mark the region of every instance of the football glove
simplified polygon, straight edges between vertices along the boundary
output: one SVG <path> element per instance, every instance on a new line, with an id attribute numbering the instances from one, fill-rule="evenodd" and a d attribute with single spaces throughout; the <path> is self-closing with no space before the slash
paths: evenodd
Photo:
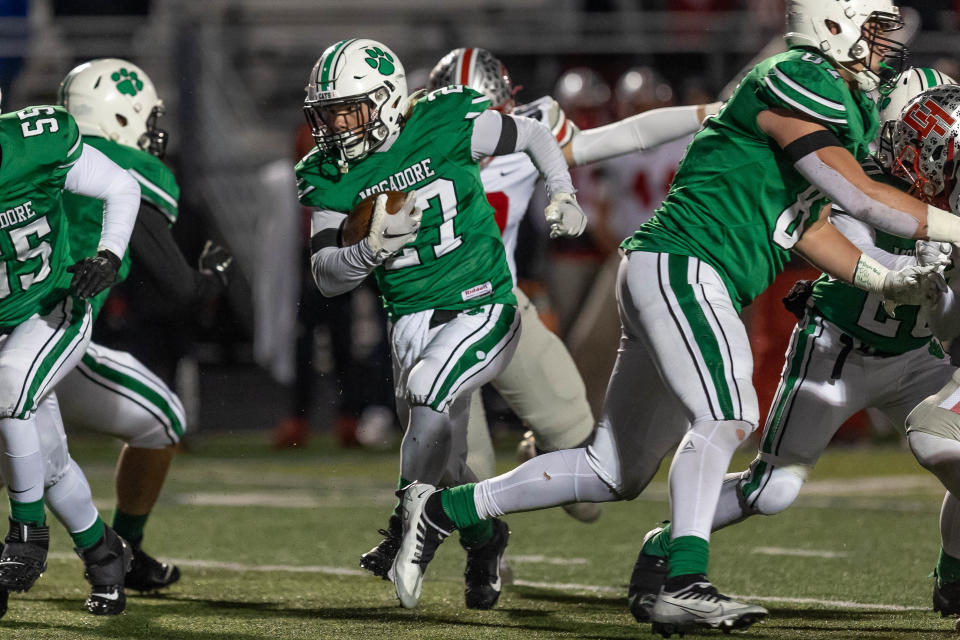
<path id="1" fill-rule="evenodd" d="M 549 225 L 551 238 L 580 236 L 586 228 L 586 217 L 573 194 L 567 193 L 556 193 L 544 211 L 545 218 Z"/>
<path id="2" fill-rule="evenodd" d="M 225 289 L 228 286 L 234 258 L 230 252 L 224 247 L 215 243 L 211 240 L 207 240 L 199 257 L 198 262 L 198 270 L 204 274 L 216 276 Z"/>
<path id="3" fill-rule="evenodd" d="M 100 250 L 95 257 L 85 258 L 68 267 L 66 271 L 73 274 L 70 287 L 76 296 L 87 298 L 95 296 L 116 282 L 121 264 L 121 259 L 108 250 Z"/>
<path id="4" fill-rule="evenodd" d="M 941 272 L 951 261 L 951 255 L 953 247 L 950 243 L 918 240 L 915 246 L 915 254 L 918 264 L 922 266 L 931 265 L 937 266 Z"/>
<path id="5" fill-rule="evenodd" d="M 422 212 L 416 205 L 416 191 L 410 191 L 399 211 L 393 214 L 386 213 L 387 194 L 380 194 L 377 198 L 371 217 L 370 227 L 367 237 L 368 244 L 378 262 L 382 262 L 402 250 L 404 246 L 415 240 L 421 224 Z"/>
<path id="6" fill-rule="evenodd" d="M 937 265 L 920 265 L 906 267 L 897 271 L 890 270 L 885 275 L 882 286 L 883 307 L 891 316 L 895 315 L 894 310 L 898 305 L 919 305 L 932 304 L 939 294 L 941 277 L 936 273 Z"/>

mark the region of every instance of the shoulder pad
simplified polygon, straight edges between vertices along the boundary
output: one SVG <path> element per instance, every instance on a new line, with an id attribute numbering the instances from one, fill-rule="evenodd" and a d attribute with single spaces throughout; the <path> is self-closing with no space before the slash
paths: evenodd
<path id="1" fill-rule="evenodd" d="M 549 127 L 552 133 L 561 147 L 565 146 L 579 129 L 567 117 L 555 99 L 550 96 L 544 96 L 534 101 L 514 108 L 513 115 L 528 117 L 542 122 Z"/>

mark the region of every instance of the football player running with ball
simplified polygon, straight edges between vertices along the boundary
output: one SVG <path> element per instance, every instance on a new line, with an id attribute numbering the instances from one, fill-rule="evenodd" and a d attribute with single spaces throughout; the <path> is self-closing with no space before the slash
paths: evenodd
<path id="1" fill-rule="evenodd" d="M 733 452 L 758 425 L 757 395 L 752 386 L 752 355 L 738 311 L 766 289 L 794 251 L 837 278 L 899 303 L 917 304 L 931 294 L 933 266 L 891 270 L 861 252 L 825 219 L 826 206 L 833 201 L 853 216 L 894 235 L 944 241 L 960 239 L 960 219 L 868 177 L 859 166 L 879 128 L 877 108 L 865 92 L 879 87 L 884 63 L 901 61 L 906 50 L 885 35 L 902 25 L 897 9 L 887 0 L 789 0 L 787 6 L 789 50 L 755 66 L 717 116 L 695 135 L 662 208 L 621 246 L 625 254 L 617 281 L 623 336 L 596 436 L 586 448 L 542 454 L 501 477 L 440 491 L 426 484 L 413 485 L 404 495 L 404 538 L 393 569 L 398 590 L 419 595 L 425 570 L 439 543 L 452 531 L 498 515 L 580 501 L 602 501 L 635 498 L 654 475 L 663 457 L 676 447 L 669 478 L 672 518 L 669 572 L 650 615 L 656 631 L 669 634 L 703 626 L 726 629 L 744 628 L 767 615 L 762 607 L 737 602 L 719 593 L 707 578 L 710 527 L 723 480 Z"/>
<path id="2" fill-rule="evenodd" d="M 883 307 L 883 299 L 824 274 L 816 282 L 799 282 L 789 305 L 800 320 L 793 331 L 775 399 L 765 423 L 758 454 L 747 471 L 726 475 L 711 528 L 715 531 L 756 514 L 773 515 L 792 505 L 811 470 L 841 425 L 856 412 L 874 406 L 901 429 L 911 410 L 950 381 L 955 371 L 930 328 L 945 324 L 944 311 L 921 310 L 920 306 L 899 306 L 893 316 Z M 891 94 L 882 97 L 883 134 L 879 147 L 883 170 L 872 157 L 863 162 L 865 173 L 903 190 L 922 195 L 931 203 L 956 210 L 956 205 L 924 192 L 915 171 L 905 171 L 902 157 L 906 151 L 913 158 L 928 156 L 953 133 L 930 132 L 921 151 L 903 144 L 908 137 L 902 135 L 895 153 L 892 132 L 917 133 L 906 122 L 924 128 L 931 112 L 918 97 L 922 113 L 908 111 L 901 120 L 902 109 L 920 94 L 935 100 L 936 108 L 956 118 L 949 109 L 959 107 L 960 88 L 934 69 L 916 68 L 903 73 Z M 916 242 L 875 230 L 834 206 L 830 222 L 863 252 L 892 270 L 913 264 L 943 264 L 949 261 L 949 244 L 944 255 L 940 243 Z M 629 598 L 632 611 L 638 620 L 645 620 L 667 575 L 672 524 L 647 533 L 632 575 Z M 952 525 L 960 522 L 960 503 L 948 492 L 941 517 L 942 553 L 937 573 L 950 604 L 934 601 L 935 609 L 960 614 L 960 530 Z M 956 437 L 943 441 L 943 433 L 934 431 L 932 437 L 913 430 L 907 437 L 919 461 L 934 472 L 948 488 L 960 489 L 956 474 L 960 459 Z M 943 177 L 943 161 L 921 177 L 930 184 L 947 185 L 948 193 L 956 176 Z M 939 90 L 922 92 L 939 85 L 955 99 L 943 101 Z"/>
<path id="3" fill-rule="evenodd" d="M 311 251 L 312 270 L 319 289 L 328 297 L 349 291 L 373 272 L 388 312 L 398 411 L 406 431 L 401 447 L 400 489 L 415 480 L 456 485 L 473 476 L 466 465 L 466 424 L 470 393 L 500 373 L 515 350 L 520 330 L 520 317 L 500 234 L 480 179 L 481 158 L 526 151 L 544 176 L 550 202 L 545 211 L 553 237 L 580 235 L 586 221 L 576 201 L 564 158 L 549 129 L 536 121 L 488 110 L 489 98 L 460 85 L 408 97 L 403 66 L 385 45 L 365 38 L 338 42 L 323 53 L 310 74 L 304 110 L 318 146 L 296 166 L 300 203 L 313 208 Z M 400 211 L 386 215 L 386 194 L 377 196 L 367 236 L 354 245 L 341 246 L 341 229 L 348 215 L 365 197 L 388 190 L 409 193 Z M 510 534 L 505 524 L 495 520 L 476 523 L 461 534 L 470 540 L 467 556 L 500 557 Z M 469 571 L 466 575 L 466 602 L 472 608 L 491 608 L 499 596 L 499 582 Z M 393 554 L 384 549 L 385 565 L 364 565 L 373 572 L 386 577 Z M 412 608 L 417 599 L 398 589 L 401 604 Z M 392 517 L 400 519 L 399 504 Z"/>
<path id="4" fill-rule="evenodd" d="M 515 253 L 520 224 L 526 212 L 540 174 L 525 153 L 517 153 L 489 159 L 483 165 L 481 176 L 488 199 L 496 210 L 524 329 L 514 358 L 491 383 L 532 433 L 537 453 L 582 446 L 593 433 L 595 422 L 586 397 L 585 385 L 564 343 L 541 322 L 537 310 L 517 284 Z M 598 128 L 581 131 L 568 119 L 554 98 L 547 96 L 516 106 L 514 97 L 517 90 L 506 67 L 490 52 L 481 48 L 458 48 L 445 55 L 431 71 L 427 88 L 431 90 L 454 84 L 466 85 L 490 98 L 490 110 L 533 118 L 549 126 L 570 166 L 584 165 L 648 149 L 694 133 L 707 115 L 715 115 L 721 104 L 701 105 L 657 109 Z M 469 466 L 482 480 L 493 476 L 495 459 L 480 392 L 472 394 L 468 426 Z M 599 504 L 574 503 L 564 506 L 565 511 L 578 520 L 592 522 L 600 516 Z"/>
<path id="5" fill-rule="evenodd" d="M 62 433 L 62 426 L 48 426 L 60 418 L 53 388 L 79 361 L 90 339 L 91 315 L 88 301 L 115 281 L 136 217 L 141 192 L 135 179 L 97 150 L 83 142 L 75 120 L 61 107 L 39 106 L 0 116 L 0 178 L 5 186 L 0 201 L 0 269 L 0 469 L 11 502 L 10 527 L 0 554 L 0 591 L 26 591 L 46 567 L 49 532 L 45 523 L 44 490 L 51 510 L 66 526 L 85 565 L 87 579 L 93 586 L 86 608 L 94 614 L 116 614 L 124 611 L 123 578 L 131 558 L 130 547 L 102 521 L 93 505 L 85 479 L 76 464 L 64 464 L 54 478 L 45 473 L 45 453 L 51 446 L 41 446 L 42 433 Z M 89 254 L 75 262 L 71 258 L 68 227 L 61 196 L 64 190 L 103 201 L 102 229 Z M 69 494 L 80 496 L 65 508 L 59 498 Z"/>

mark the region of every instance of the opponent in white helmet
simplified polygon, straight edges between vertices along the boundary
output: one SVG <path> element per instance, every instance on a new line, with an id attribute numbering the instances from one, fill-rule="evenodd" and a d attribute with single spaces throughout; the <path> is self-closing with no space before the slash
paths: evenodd
<path id="1" fill-rule="evenodd" d="M 873 90 L 902 71 L 907 52 L 905 45 L 885 35 L 904 27 L 899 11 L 891 0 L 787 0 L 787 29 L 785 39 L 789 47 L 805 46 L 815 48 L 850 73 L 864 92 Z"/>
<path id="2" fill-rule="evenodd" d="M 58 103 L 66 108 L 75 119 L 82 134 L 103 137 L 124 145 L 140 149 L 159 157 L 164 155 L 167 142 L 167 133 L 157 127 L 157 120 L 164 112 L 164 105 L 157 95 L 154 84 L 143 70 L 129 61 L 104 57 L 81 64 L 68 73 L 60 85 Z"/>
<path id="3" fill-rule="evenodd" d="M 925 91 L 913 99 L 905 108 L 899 119 L 893 124 L 891 138 L 893 153 L 892 162 L 887 168 L 894 175 L 904 179 L 911 184 L 911 193 L 935 206 L 955 212 L 960 211 L 960 182 L 957 177 L 960 157 L 960 85 L 944 84 Z"/>
<path id="4" fill-rule="evenodd" d="M 383 44 L 373 40 L 356 38 L 341 41 L 328 48 L 317 61 L 310 74 L 306 88 L 307 96 L 304 103 L 304 111 L 317 145 L 323 153 L 335 156 L 341 171 L 347 172 L 351 163 L 355 163 L 379 148 L 388 149 L 401 131 L 409 105 L 404 68 L 395 54 Z"/>
<path id="5" fill-rule="evenodd" d="M 480 48 L 458 48 L 449 52 L 431 70 L 427 87 L 430 91 L 451 85 L 465 85 L 485 95 L 491 102 L 491 108 L 504 113 L 510 113 L 515 105 L 514 96 L 522 87 L 515 86 L 506 68 L 490 51 Z"/>
<path id="6" fill-rule="evenodd" d="M 885 167 L 891 167 L 895 156 L 892 146 L 892 136 L 895 125 L 907 104 L 921 93 L 931 88 L 945 84 L 956 84 L 954 80 L 945 74 L 935 69 L 914 67 L 906 70 L 896 78 L 890 91 L 877 96 L 880 109 L 881 132 L 877 144 L 877 156 Z"/>

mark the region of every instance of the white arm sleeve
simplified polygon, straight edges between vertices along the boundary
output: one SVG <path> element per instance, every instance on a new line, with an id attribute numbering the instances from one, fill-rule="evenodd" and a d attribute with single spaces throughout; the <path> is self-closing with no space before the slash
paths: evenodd
<path id="1" fill-rule="evenodd" d="M 378 263 L 365 238 L 355 245 L 340 248 L 337 244 L 340 226 L 347 216 L 338 212 L 323 210 L 318 210 L 313 213 L 311 223 L 311 270 L 315 281 L 322 294 L 328 298 L 345 293 L 355 288 L 371 273 Z"/>
<path id="2" fill-rule="evenodd" d="M 830 214 L 830 222 L 862 252 L 889 269 L 896 271 L 908 266 L 917 264 L 915 256 L 910 255 L 896 255 L 885 251 L 876 246 L 875 234 L 874 229 L 867 224 L 856 219 L 834 207 Z"/>
<path id="3" fill-rule="evenodd" d="M 538 169 L 545 182 L 547 193 L 552 198 L 555 193 L 575 193 L 563 153 L 550 130 L 547 126 L 531 118 L 501 114 L 495 111 L 487 110 L 475 119 L 471 143 L 472 157 L 476 160 L 489 156 L 504 155 L 521 151 L 527 154 Z"/>
<path id="4" fill-rule="evenodd" d="M 109 250 L 115 255 L 122 258 L 127 248 L 139 209 L 141 194 L 139 183 L 125 170 L 120 167 L 95 148 L 84 143 L 81 156 L 66 175 L 65 187 L 68 191 L 104 201 L 103 221 L 98 250 Z"/>
<path id="5" fill-rule="evenodd" d="M 641 113 L 604 126 L 575 133 L 570 143 L 574 161 L 577 166 L 604 160 L 633 152 L 646 150 L 696 132 L 702 124 L 697 117 L 698 105 L 688 106 L 660 108 Z"/>
<path id="6" fill-rule="evenodd" d="M 847 180 L 844 176 L 821 160 L 814 150 L 795 162 L 794 166 L 811 184 L 817 186 L 834 202 L 851 216 L 887 233 L 906 238 L 913 238 L 919 226 L 918 220 L 909 214 L 870 197 Z"/>

